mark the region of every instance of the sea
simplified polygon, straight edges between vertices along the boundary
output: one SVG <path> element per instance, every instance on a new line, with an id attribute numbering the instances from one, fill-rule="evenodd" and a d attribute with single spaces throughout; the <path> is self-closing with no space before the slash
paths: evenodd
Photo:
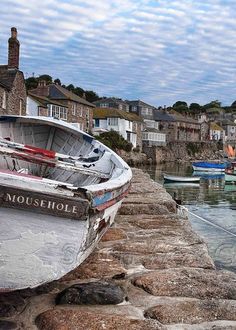
<path id="1" fill-rule="evenodd" d="M 213 259 L 218 269 L 225 269 L 236 272 L 236 184 L 226 184 L 224 178 L 224 174 L 220 173 L 211 173 L 193 172 L 191 163 L 172 163 L 165 163 L 154 166 L 146 166 L 142 169 L 150 175 L 152 179 L 164 186 L 167 191 L 171 196 L 181 200 L 181 202 L 188 210 L 188 217 L 194 230 L 204 239 L 208 246 L 209 253 Z M 201 176 L 200 183 L 190 183 L 186 184 L 174 183 L 164 183 L 163 176 L 164 173 L 172 175 L 185 176 Z"/>

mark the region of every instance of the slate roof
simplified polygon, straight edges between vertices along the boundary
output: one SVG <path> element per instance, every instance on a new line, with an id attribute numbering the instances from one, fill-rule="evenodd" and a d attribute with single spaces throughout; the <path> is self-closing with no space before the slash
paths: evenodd
<path id="1" fill-rule="evenodd" d="M 61 86 L 60 85 L 50 84 L 49 87 L 49 97 L 50 99 L 65 100 L 69 100 L 77 102 L 91 107 L 95 107 L 95 105 L 80 97 L 72 92 Z"/>
<path id="2" fill-rule="evenodd" d="M 171 122 L 176 121 L 176 119 L 165 111 L 161 110 L 158 110 L 154 111 L 154 120 L 157 121 L 162 121 Z"/>
<path id="3" fill-rule="evenodd" d="M 129 102 L 126 102 L 121 99 L 113 97 L 109 97 L 111 98 L 104 98 L 93 102 L 94 104 L 107 103 L 114 103 L 128 105 L 127 103 Z"/>
<path id="4" fill-rule="evenodd" d="M 127 101 L 127 102 L 129 105 L 140 106 L 140 105 L 153 108 L 154 109 L 155 107 L 144 102 L 140 100 L 130 100 L 132 101 Z"/>
<path id="5" fill-rule="evenodd" d="M 93 117 L 94 119 L 98 119 L 115 118 L 122 118 L 131 121 L 141 122 L 143 121 L 141 117 L 135 114 L 127 112 L 126 111 L 114 108 L 96 108 L 94 109 L 93 110 Z"/>
<path id="6" fill-rule="evenodd" d="M 0 82 L 2 86 L 9 90 L 13 87 L 13 85 L 17 72 L 19 72 L 19 70 L 15 69 L 11 69 L 9 70 L 7 65 L 0 65 Z"/>
<path id="7" fill-rule="evenodd" d="M 49 98 L 44 96 L 40 96 L 35 94 L 30 91 L 29 90 L 28 95 L 33 98 L 39 103 L 40 103 L 41 106 L 45 107 L 48 105 L 46 104 L 51 104 L 61 106 L 67 108 L 68 108 L 67 106 L 57 101 L 49 99 Z"/>

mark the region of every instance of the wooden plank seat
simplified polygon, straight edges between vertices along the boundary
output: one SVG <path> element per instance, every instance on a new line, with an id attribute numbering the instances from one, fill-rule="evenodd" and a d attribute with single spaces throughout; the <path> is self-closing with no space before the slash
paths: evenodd
<path id="1" fill-rule="evenodd" d="M 28 189 L 34 191 L 49 193 L 53 194 L 53 193 L 61 195 L 72 196 L 74 195 L 74 192 L 79 188 L 72 184 L 55 180 L 53 180 L 29 174 L 21 173 L 14 171 L 0 169 L 0 192 L 2 187 L 7 186 L 22 189 Z"/>

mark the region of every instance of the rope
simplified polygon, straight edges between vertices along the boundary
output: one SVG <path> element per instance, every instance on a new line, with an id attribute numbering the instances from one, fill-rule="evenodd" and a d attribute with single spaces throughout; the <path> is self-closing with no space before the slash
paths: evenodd
<path id="1" fill-rule="evenodd" d="M 191 212 L 185 207 L 181 205 L 178 205 L 179 208 L 182 209 L 192 215 L 198 218 L 204 222 L 216 228 L 221 230 L 234 237 L 236 237 L 236 234 L 235 234 L 232 232 L 226 229 L 221 226 L 211 222 L 211 221 L 208 220 L 192 212 Z"/>

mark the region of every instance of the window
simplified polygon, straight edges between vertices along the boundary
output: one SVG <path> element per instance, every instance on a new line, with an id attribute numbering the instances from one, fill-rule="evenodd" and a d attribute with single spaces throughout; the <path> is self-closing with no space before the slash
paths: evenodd
<path id="1" fill-rule="evenodd" d="M 76 115 L 76 103 L 72 103 L 72 115 Z"/>
<path id="2" fill-rule="evenodd" d="M 99 127 L 100 123 L 99 119 L 95 119 L 95 127 Z"/>
<path id="3" fill-rule="evenodd" d="M 118 126 L 118 118 L 108 118 L 108 125 L 111 126 Z"/>
<path id="4" fill-rule="evenodd" d="M 109 104 L 107 103 L 102 103 L 101 102 L 100 107 L 107 108 L 109 107 Z"/>
<path id="5" fill-rule="evenodd" d="M 20 98 L 20 103 L 19 105 L 20 115 L 24 114 L 23 113 L 23 99 Z"/>
<path id="6" fill-rule="evenodd" d="M 82 117 L 83 117 L 83 106 L 79 106 L 79 116 Z"/>
<path id="7" fill-rule="evenodd" d="M 52 111 L 51 116 L 55 118 L 66 120 L 67 120 L 67 109 L 64 107 L 52 105 Z"/>
<path id="8" fill-rule="evenodd" d="M 5 109 L 6 109 L 6 91 L 3 91 L 2 104 L 2 108 Z"/>

